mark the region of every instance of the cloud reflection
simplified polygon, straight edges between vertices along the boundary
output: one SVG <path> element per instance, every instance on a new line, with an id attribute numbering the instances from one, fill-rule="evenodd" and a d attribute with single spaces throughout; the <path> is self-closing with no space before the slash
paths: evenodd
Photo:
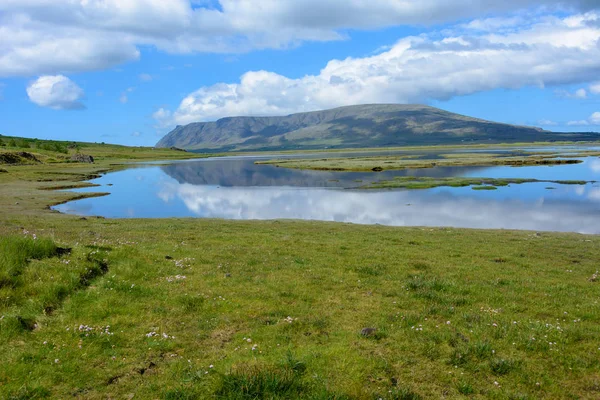
<path id="1" fill-rule="evenodd" d="M 590 168 L 593 172 L 598 173 L 600 173 L 600 159 L 595 159 L 589 163 L 590 167 Z"/>
<path id="2" fill-rule="evenodd" d="M 245 219 L 302 219 L 399 226 L 448 226 L 474 228 L 518 229 L 552 231 L 570 231 L 584 233 L 600 233 L 600 224 L 597 223 L 600 212 L 595 202 L 583 202 L 574 204 L 572 200 L 540 197 L 532 201 L 526 201 L 513 198 L 494 198 L 472 191 L 468 188 L 460 189 L 408 191 L 360 191 L 321 189 L 303 189 L 284 187 L 225 188 L 221 187 L 166 183 L 156 195 L 162 199 L 180 199 L 191 215 L 208 218 Z M 591 190 L 588 199 L 595 199 L 595 193 Z M 499 190 L 508 191 L 516 189 L 507 187 Z"/>

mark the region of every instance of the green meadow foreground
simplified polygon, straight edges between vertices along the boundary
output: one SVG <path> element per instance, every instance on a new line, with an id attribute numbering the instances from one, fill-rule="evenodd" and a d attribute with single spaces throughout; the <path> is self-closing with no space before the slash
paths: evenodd
<path id="1" fill-rule="evenodd" d="M 400 228 L 300 221 L 234 221 L 191 219 L 115 220 L 64 215 L 50 211 L 47 206 L 81 195 L 40 189 L 76 186 L 100 171 L 121 168 L 124 160 L 174 158 L 190 155 L 174 151 L 139 149 L 137 156 L 123 148 L 121 153 L 96 157 L 96 164 L 63 163 L 51 152 L 45 153 L 52 163 L 0 167 L 0 209 L 0 398 L 281 399 L 380 399 L 477 398 L 506 399 L 594 399 L 600 397 L 600 237 L 572 234 L 431 228 Z"/>

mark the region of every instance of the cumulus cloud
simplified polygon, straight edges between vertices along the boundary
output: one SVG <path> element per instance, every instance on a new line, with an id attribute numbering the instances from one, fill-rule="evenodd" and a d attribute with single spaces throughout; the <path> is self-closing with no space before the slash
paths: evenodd
<path id="1" fill-rule="evenodd" d="M 161 107 L 156 111 L 152 114 L 152 118 L 156 121 L 156 128 L 161 129 L 169 128 L 171 125 L 173 120 L 172 116 L 172 112 L 166 109 Z M 160 131 L 156 133 L 160 135 Z"/>
<path id="2" fill-rule="evenodd" d="M 586 120 L 576 120 L 572 121 L 568 121 L 567 123 L 567 126 L 588 126 L 589 124 L 590 123 Z"/>
<path id="3" fill-rule="evenodd" d="M 587 97 L 587 93 L 586 89 L 582 88 L 581 88 L 573 92 L 571 92 L 562 90 L 558 90 L 557 89 L 556 94 L 561 97 L 577 99 L 586 99 Z"/>
<path id="4" fill-rule="evenodd" d="M 569 121 L 567 124 L 569 126 L 583 126 L 596 125 L 600 125 L 600 112 L 595 112 L 586 120 Z"/>
<path id="5" fill-rule="evenodd" d="M 542 126 L 554 126 L 558 125 L 558 123 L 554 121 L 545 119 L 538 121 L 538 123 Z"/>
<path id="6" fill-rule="evenodd" d="M 27 89 L 27 93 L 31 101 L 39 106 L 46 107 L 58 110 L 75 109 L 82 109 L 86 107 L 80 102 L 84 96 L 84 91 L 72 81 L 68 78 L 62 75 L 54 76 L 42 76 L 28 85 Z"/>
<path id="7" fill-rule="evenodd" d="M 597 82 L 590 85 L 590 92 L 594 94 L 600 94 L 600 82 Z"/>
<path id="8" fill-rule="evenodd" d="M 238 83 L 221 83 L 201 88 L 185 97 L 175 111 L 161 109 L 154 115 L 161 125 L 183 124 L 195 121 L 213 120 L 223 116 L 244 115 L 279 115 L 363 103 L 410 103 L 448 99 L 452 97 L 498 88 L 517 88 L 528 85 L 540 86 L 586 82 L 597 78 L 600 68 L 600 23 L 600 17 L 594 12 L 562 18 L 548 17 L 542 22 L 518 31 L 502 34 L 493 33 L 440 37 L 439 32 L 424 36 L 403 38 L 386 51 L 370 57 L 332 60 L 317 74 L 294 79 L 269 71 L 251 71 L 244 74 Z"/>
<path id="9" fill-rule="evenodd" d="M 495 12 L 508 12 L 534 7 L 567 10 L 588 10 L 598 6 L 596 0 L 453 0 L 323 0 L 223 0 L 208 2 L 184 0 L 88 0 L 84 1 L 62 0 L 2 0 L 0 7 L 0 76 L 28 76 L 38 74 L 53 74 L 102 69 L 139 58 L 138 46 L 153 46 L 163 51 L 175 53 L 206 52 L 244 52 L 259 48 L 282 48 L 304 41 L 323 41 L 344 39 L 346 29 L 374 29 L 389 26 L 446 23 L 467 18 L 479 18 Z M 486 30 L 502 22 L 486 19 L 470 28 Z"/>

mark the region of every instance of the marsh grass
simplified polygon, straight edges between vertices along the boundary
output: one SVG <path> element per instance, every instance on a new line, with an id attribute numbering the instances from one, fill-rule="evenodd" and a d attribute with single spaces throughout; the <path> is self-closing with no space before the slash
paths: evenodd
<path id="1" fill-rule="evenodd" d="M 574 180 L 542 180 L 519 178 L 503 178 L 499 179 L 493 178 L 481 178 L 459 177 L 440 178 L 405 176 L 403 177 L 396 177 L 392 180 L 387 180 L 377 181 L 364 186 L 360 189 L 409 189 L 413 190 L 426 189 L 437 187 L 466 187 L 470 186 L 474 190 L 495 190 L 499 187 L 504 187 L 513 184 L 518 184 L 542 182 L 550 183 L 579 185 L 589 183 L 588 181 Z"/>
<path id="2" fill-rule="evenodd" d="M 526 152 L 516 155 L 508 155 L 500 153 L 465 153 L 448 155 L 440 155 L 436 158 L 416 159 L 402 154 L 387 156 L 364 156 L 336 158 L 308 158 L 276 159 L 254 162 L 258 164 L 265 164 L 288 168 L 298 169 L 344 171 L 374 171 L 410 169 L 423 169 L 437 167 L 476 166 L 487 166 L 502 165 L 519 167 L 521 166 L 575 164 L 582 163 L 581 157 L 600 155 L 600 152 L 574 152 L 567 150 L 561 152 Z"/>

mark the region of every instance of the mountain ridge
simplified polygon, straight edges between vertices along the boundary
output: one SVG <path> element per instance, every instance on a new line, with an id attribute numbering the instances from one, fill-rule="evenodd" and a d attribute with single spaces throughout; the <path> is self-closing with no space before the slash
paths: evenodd
<path id="1" fill-rule="evenodd" d="M 454 113 L 430 106 L 414 104 L 405 105 L 395 104 L 364 104 L 324 110 L 291 114 L 284 116 L 269 116 L 261 117 L 247 116 L 225 117 L 213 122 L 196 122 L 185 125 L 179 125 L 159 141 L 155 147 L 175 147 L 194 151 L 291 150 L 296 149 L 301 150 L 331 148 L 358 148 L 445 144 L 497 143 L 570 140 L 575 141 L 600 140 L 600 135 L 596 133 L 560 133 L 546 131 L 540 128 L 499 123 Z"/>

